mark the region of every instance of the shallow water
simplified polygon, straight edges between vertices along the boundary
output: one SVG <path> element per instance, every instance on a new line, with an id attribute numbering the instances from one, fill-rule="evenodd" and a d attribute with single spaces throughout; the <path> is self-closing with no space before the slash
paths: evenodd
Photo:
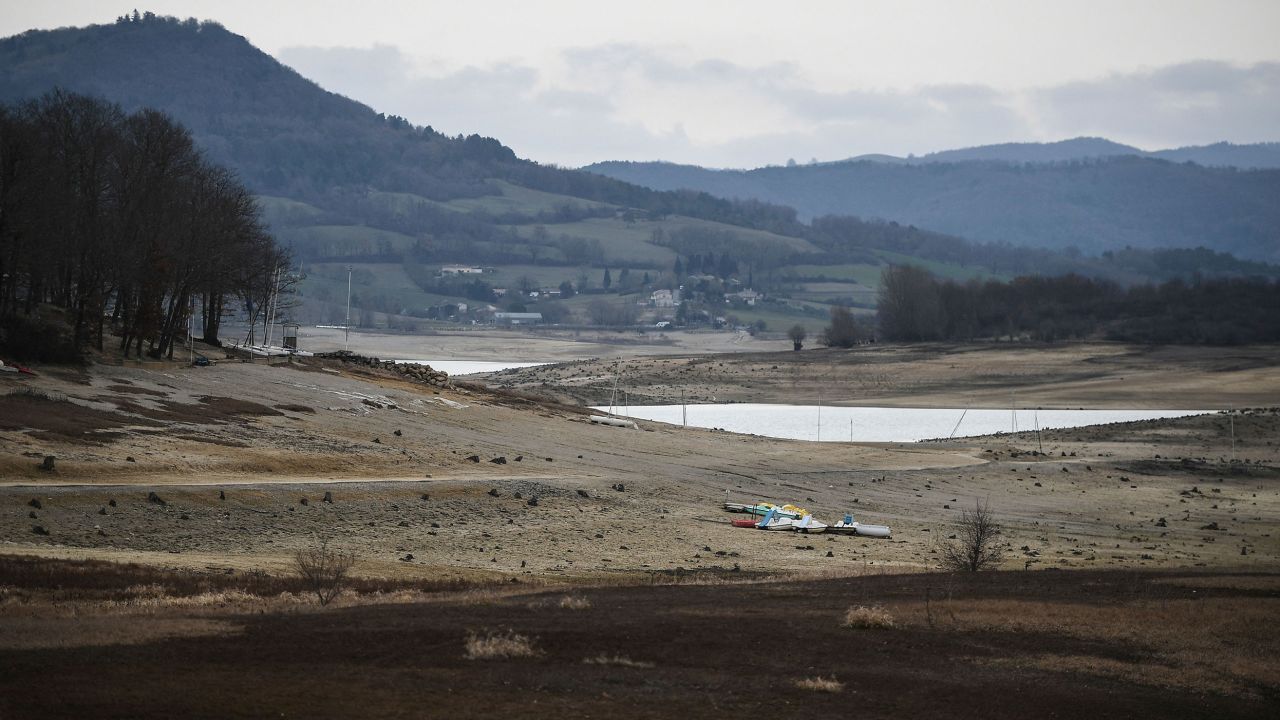
<path id="1" fill-rule="evenodd" d="M 494 372 L 506 369 L 530 367 L 551 364 L 547 362 L 515 362 L 493 361 L 459 360 L 403 359 L 397 359 L 396 362 L 428 365 L 435 370 L 442 371 L 452 376 L 480 373 Z"/>
<path id="2" fill-rule="evenodd" d="M 1199 410 L 1056 410 L 940 409 L 860 407 L 811 406 L 767 404 L 687 404 L 687 425 L 770 437 L 831 442 L 912 442 L 927 439 L 958 437 L 1051 428 L 1069 428 L 1109 423 L 1188 416 L 1212 412 Z M 682 422 L 681 405 L 635 406 L 614 410 L 619 415 L 678 424 Z M 607 407 L 593 408 L 607 411 Z"/>

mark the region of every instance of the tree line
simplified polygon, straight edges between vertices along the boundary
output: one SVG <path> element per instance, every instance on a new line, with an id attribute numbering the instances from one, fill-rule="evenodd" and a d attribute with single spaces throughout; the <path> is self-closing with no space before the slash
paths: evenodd
<path id="1" fill-rule="evenodd" d="M 263 307 L 273 288 L 272 278 L 287 259 L 264 228 L 254 198 L 230 171 L 208 162 L 196 148 L 189 132 L 166 114 L 146 108 L 127 115 L 118 105 L 57 89 L 37 99 L 0 108 L 0 318 L 9 352 L 39 359 L 72 359 L 89 346 L 102 350 L 110 329 L 118 333 L 120 349 L 125 355 L 172 356 L 174 346 L 185 338 L 192 305 L 199 299 L 203 340 L 216 344 L 226 303 L 238 298 L 251 309 Z M 47 333 L 48 307 L 60 308 L 70 332 L 51 357 L 41 357 L 31 344 Z"/>
<path id="2" fill-rule="evenodd" d="M 1140 343 L 1225 345 L 1280 341 L 1280 282 L 1267 278 L 1174 279 L 1160 284 L 1142 284 L 1125 287 L 1111 281 L 1070 274 L 1056 277 L 1024 276 L 1006 282 L 996 280 L 959 282 L 939 279 L 918 266 L 890 266 L 883 271 L 878 306 L 879 336 L 885 340 L 909 342 L 917 341 L 1022 338 L 1048 342 L 1098 337 Z"/>

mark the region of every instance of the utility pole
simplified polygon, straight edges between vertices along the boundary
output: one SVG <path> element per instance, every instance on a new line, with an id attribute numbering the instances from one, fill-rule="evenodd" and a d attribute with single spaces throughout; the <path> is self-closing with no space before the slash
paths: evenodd
<path id="1" fill-rule="evenodd" d="M 344 326 L 344 351 L 349 350 L 349 332 L 350 320 L 351 298 L 351 289 L 352 267 L 350 264 L 348 267 L 348 292 L 347 299 L 346 320 Z"/>

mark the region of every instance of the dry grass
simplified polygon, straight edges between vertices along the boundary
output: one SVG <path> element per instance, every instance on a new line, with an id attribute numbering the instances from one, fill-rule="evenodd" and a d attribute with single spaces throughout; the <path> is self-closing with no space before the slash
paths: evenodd
<path id="1" fill-rule="evenodd" d="M 563 609 L 578 610 L 585 610 L 592 607 L 592 603 L 587 598 L 576 595 L 565 595 L 559 601 L 558 606 Z"/>
<path id="2" fill-rule="evenodd" d="M 894 617 L 889 611 L 880 606 L 852 606 L 846 612 L 842 625 L 849 628 L 862 629 L 887 629 L 895 627 Z"/>
<path id="3" fill-rule="evenodd" d="M 533 639 L 510 630 L 487 631 L 483 634 L 469 633 L 465 643 L 465 658 L 472 660 L 486 660 L 536 656 L 541 653 L 535 648 Z"/>
<path id="4" fill-rule="evenodd" d="M 590 665 L 615 666 L 634 668 L 651 668 L 655 667 L 655 663 L 643 661 L 637 661 L 621 655 L 613 655 L 601 654 L 594 657 L 584 659 L 582 663 Z"/>
<path id="5" fill-rule="evenodd" d="M 833 678 L 824 678 L 818 675 L 817 677 L 807 678 L 796 680 L 794 684 L 798 688 L 815 692 L 838 693 L 842 692 L 845 688 L 845 684 Z"/>
<path id="6" fill-rule="evenodd" d="M 0 649 L 11 650 L 50 649 L 124 645 L 139 645 L 176 637 L 196 637 L 233 634 L 240 631 L 240 625 L 231 621 L 211 618 L 171 617 L 148 618 L 144 623 L 133 617 L 110 615 L 78 616 L 80 615 L 52 617 L 6 617 L 5 623 L 0 623 Z"/>
<path id="7" fill-rule="evenodd" d="M 1060 636 L 1137 648 L 1149 657 L 1139 664 L 1105 658 L 1073 655 L 1045 655 L 1026 660 L 1000 662 L 1025 663 L 1041 669 L 1102 675 L 1113 674 L 1135 683 L 1199 692 L 1250 695 L 1258 686 L 1280 691 L 1280 635 L 1269 630 L 1280 615 L 1280 598 L 1209 597 L 1202 599 L 1144 599 L 1117 605 L 1099 605 L 1011 600 L 958 600 L 934 604 L 944 610 L 934 609 L 936 629 L 941 631 L 1031 633 Z M 913 625 L 928 626 L 925 605 L 917 603 L 896 606 L 899 615 Z"/>

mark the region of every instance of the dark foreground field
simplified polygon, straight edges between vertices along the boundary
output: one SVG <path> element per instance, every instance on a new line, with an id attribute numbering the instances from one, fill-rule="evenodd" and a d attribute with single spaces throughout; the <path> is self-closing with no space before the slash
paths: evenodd
<path id="1" fill-rule="evenodd" d="M 0 662 L 0 717 L 483 717 L 632 718 L 759 716 L 953 718 L 1272 717 L 1280 700 L 1280 575 L 1053 571 L 1004 572 L 965 578 L 935 573 L 797 581 L 702 581 L 620 587 L 416 591 L 418 602 L 394 604 L 349 596 L 343 607 L 281 602 L 289 585 L 256 579 L 245 596 L 153 577 L 132 577 L 81 567 L 61 590 L 24 561 L 0 565 Z M 220 591 L 200 602 L 165 601 L 203 589 Z M 147 640 L 148 631 L 166 627 L 178 636 Z M 103 597 L 151 597 L 155 602 L 116 602 Z M 111 583 L 149 583 L 112 591 Z"/>

